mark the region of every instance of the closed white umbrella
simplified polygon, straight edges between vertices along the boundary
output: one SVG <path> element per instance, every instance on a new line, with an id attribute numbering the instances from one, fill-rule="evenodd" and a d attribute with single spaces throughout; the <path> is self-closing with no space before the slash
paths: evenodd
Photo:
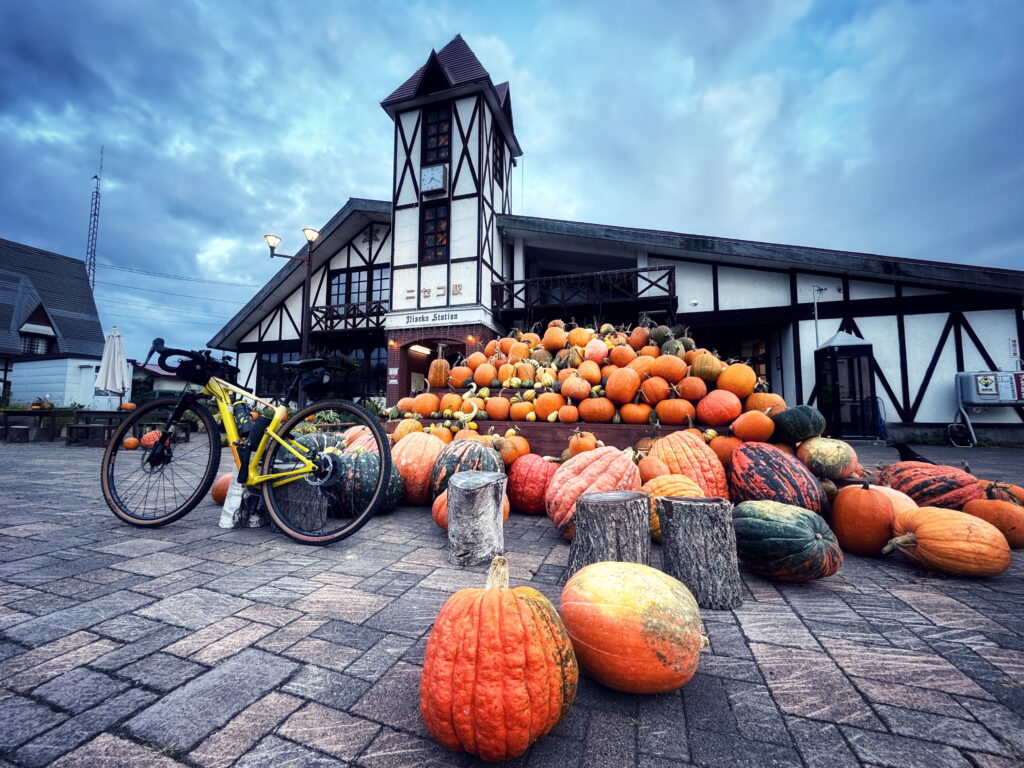
<path id="1" fill-rule="evenodd" d="M 106 340 L 100 365 L 95 384 L 96 389 L 123 396 L 128 388 L 128 365 L 124 349 L 122 335 L 115 325 Z"/>

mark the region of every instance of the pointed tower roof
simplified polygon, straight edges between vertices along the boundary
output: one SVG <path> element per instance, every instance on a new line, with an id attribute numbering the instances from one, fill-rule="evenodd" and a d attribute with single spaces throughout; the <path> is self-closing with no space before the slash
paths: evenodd
<path id="1" fill-rule="evenodd" d="M 433 96 L 450 91 L 460 94 L 482 91 L 498 119 L 516 158 L 523 153 L 513 132 L 510 94 L 507 81 L 496 87 L 492 82 L 490 75 L 462 37 L 457 35 L 439 51 L 432 50 L 425 63 L 380 103 L 393 119 L 402 105 L 411 108 L 430 101 Z"/>
<path id="2" fill-rule="evenodd" d="M 818 349 L 837 346 L 862 346 L 866 345 L 871 346 L 871 342 L 859 337 L 844 331 L 839 331 L 832 337 L 821 344 Z"/>

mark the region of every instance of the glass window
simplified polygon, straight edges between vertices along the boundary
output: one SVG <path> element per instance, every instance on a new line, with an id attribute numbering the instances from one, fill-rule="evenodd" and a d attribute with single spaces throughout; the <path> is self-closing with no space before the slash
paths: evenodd
<path id="1" fill-rule="evenodd" d="M 294 374 L 281 367 L 282 363 L 299 359 L 299 352 L 270 352 L 272 353 L 261 353 L 257 373 L 257 395 L 269 398 L 276 398 L 283 394 L 285 389 L 291 384 Z"/>
<path id="2" fill-rule="evenodd" d="M 383 346 L 372 350 L 370 355 L 369 364 L 369 375 L 366 388 L 366 395 L 382 395 L 386 393 L 387 351 Z"/>
<path id="3" fill-rule="evenodd" d="M 422 250 L 422 260 L 427 261 L 442 261 L 447 259 L 449 254 L 448 246 L 449 242 L 449 216 L 447 202 L 423 207 Z"/>
<path id="4" fill-rule="evenodd" d="M 449 104 L 439 107 L 433 107 L 425 111 L 425 126 L 422 159 L 423 165 L 430 165 L 447 162 L 450 156 L 451 122 L 451 109 Z"/>
<path id="5" fill-rule="evenodd" d="M 348 273 L 339 271 L 331 273 L 328 292 L 328 301 L 331 306 L 341 306 L 347 303 L 347 295 Z"/>
<path id="6" fill-rule="evenodd" d="M 43 336 L 28 334 L 22 334 L 22 354 L 29 355 L 43 355 L 49 353 L 50 349 L 50 338 Z"/>
<path id="7" fill-rule="evenodd" d="M 391 271 L 390 267 L 374 269 L 373 274 L 370 299 L 375 302 L 389 302 L 390 296 L 390 291 Z"/>
<path id="8" fill-rule="evenodd" d="M 368 281 L 368 274 L 366 270 L 359 270 L 349 273 L 349 303 L 361 303 L 367 301 Z"/>
<path id="9" fill-rule="evenodd" d="M 493 172 L 495 181 L 499 187 L 504 187 L 504 166 L 505 162 L 504 155 L 504 141 L 500 132 L 495 128 L 492 133 L 492 142 Z"/>

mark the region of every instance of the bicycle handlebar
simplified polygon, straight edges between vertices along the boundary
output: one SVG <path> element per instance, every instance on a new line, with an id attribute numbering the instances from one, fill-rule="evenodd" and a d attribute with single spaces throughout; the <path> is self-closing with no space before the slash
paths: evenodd
<path id="1" fill-rule="evenodd" d="M 211 357 L 208 351 L 199 351 L 178 349 L 165 346 L 164 338 L 155 338 L 152 343 L 151 348 L 146 359 L 147 365 L 155 352 L 158 356 L 158 363 L 159 367 L 173 374 L 177 369 L 179 365 L 172 365 L 167 361 L 172 357 L 183 357 L 191 359 L 198 362 L 211 362 Z"/>

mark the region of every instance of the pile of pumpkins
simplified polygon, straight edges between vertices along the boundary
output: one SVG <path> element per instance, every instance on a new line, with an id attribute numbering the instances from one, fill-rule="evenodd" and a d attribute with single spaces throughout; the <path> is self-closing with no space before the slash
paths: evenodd
<path id="1" fill-rule="evenodd" d="M 730 432 L 739 439 L 765 439 L 766 415 L 786 409 L 782 397 L 764 391 L 753 368 L 745 363 L 721 361 L 712 351 L 697 346 L 685 327 L 639 325 L 628 331 L 605 323 L 596 330 L 580 326 L 568 329 L 562 320 L 553 320 L 542 334 L 515 331 L 507 337 L 493 340 L 453 368 L 443 359 L 432 360 L 427 377 L 428 390 L 414 397 L 403 398 L 386 413 L 391 418 L 447 420 L 448 428 L 456 431 L 481 420 L 533 422 L 660 424 L 670 426 L 700 424 Z M 445 390 L 468 388 L 464 394 Z"/>

